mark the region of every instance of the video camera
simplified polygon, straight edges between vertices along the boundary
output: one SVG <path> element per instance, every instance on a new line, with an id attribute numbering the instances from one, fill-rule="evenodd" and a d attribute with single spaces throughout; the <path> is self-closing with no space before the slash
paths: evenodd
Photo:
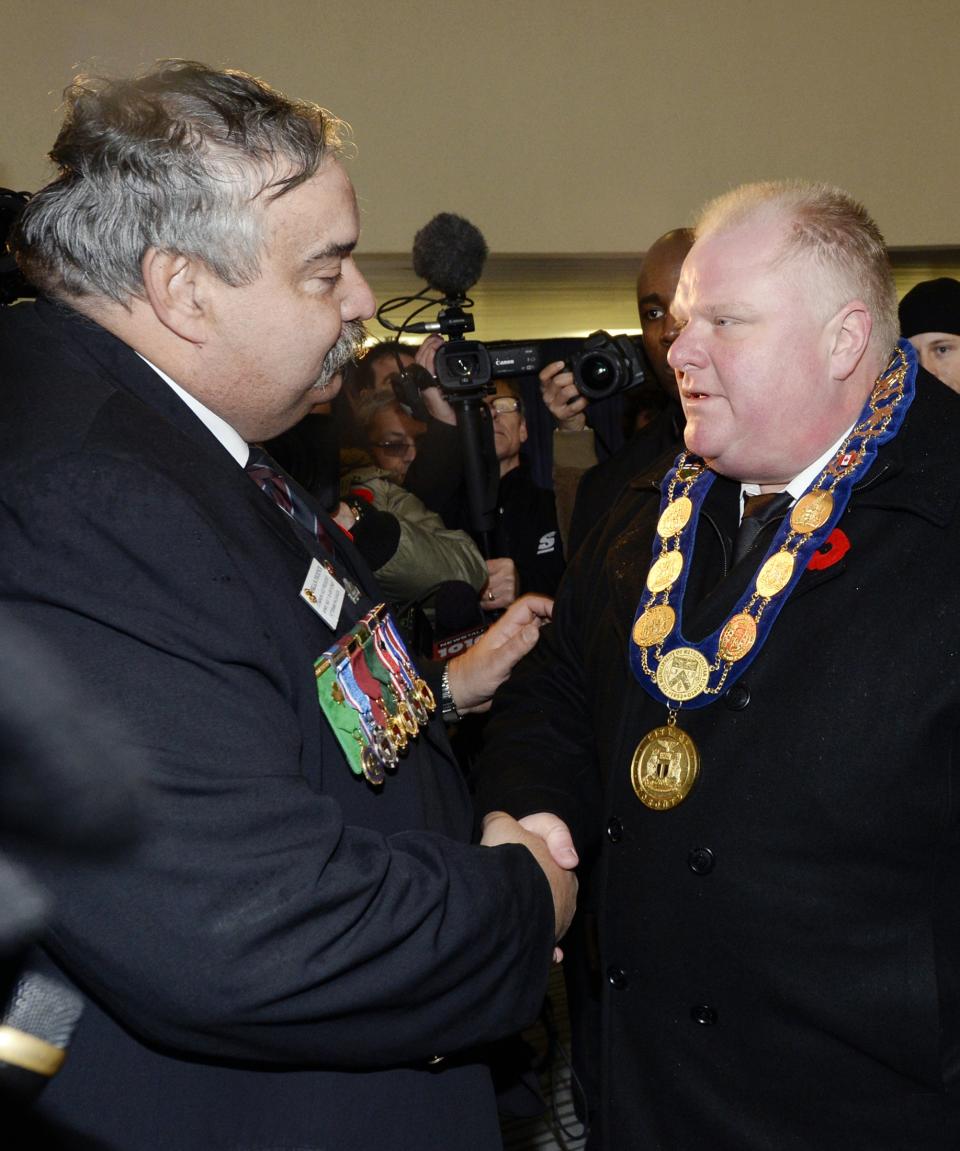
<path id="1" fill-rule="evenodd" d="M 652 374 L 639 337 L 613 335 L 599 329 L 580 343 L 576 341 L 569 355 L 557 356 L 555 352 L 558 341 L 534 341 L 519 343 L 501 341 L 484 343 L 460 339 L 452 340 L 437 350 L 434 371 L 441 387 L 447 395 L 459 395 L 465 390 L 493 390 L 489 386 L 493 379 L 538 373 L 551 360 L 564 358 L 573 374 L 577 389 L 590 401 L 602 400 L 619 393 L 646 385 Z"/>

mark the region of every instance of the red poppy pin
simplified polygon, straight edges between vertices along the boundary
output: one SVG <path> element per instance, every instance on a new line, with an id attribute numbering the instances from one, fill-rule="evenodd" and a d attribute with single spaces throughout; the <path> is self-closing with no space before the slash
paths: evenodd
<path id="1" fill-rule="evenodd" d="M 814 552 L 807 566 L 809 570 L 817 571 L 827 569 L 841 560 L 849 550 L 851 545 L 848 537 L 841 529 L 835 528 L 818 550 Z"/>

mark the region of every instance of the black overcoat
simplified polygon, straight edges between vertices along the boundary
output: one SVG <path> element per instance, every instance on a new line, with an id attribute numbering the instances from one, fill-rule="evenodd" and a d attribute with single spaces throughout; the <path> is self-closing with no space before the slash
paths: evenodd
<path id="1" fill-rule="evenodd" d="M 298 596 L 318 544 L 273 504 L 150 367 L 100 327 L 56 305 L 16 305 L 0 315 L 0 508 L 2 532 L 0 591 L 15 615 L 50 641 L 92 697 L 119 713 L 136 745 L 150 756 L 146 832 L 133 856 L 107 868 L 33 860 L 57 899 L 48 949 L 90 998 L 66 1065 L 43 1095 L 43 1111 L 108 1148 L 246 1149 L 492 1148 L 500 1145 L 488 1070 L 469 1049 L 517 1029 L 535 1017 L 543 997 L 552 946 L 553 910 L 544 876 L 526 849 L 469 847 L 473 810 L 437 719 L 379 791 L 352 774 L 318 707 L 313 664 L 335 636 Z M 333 562 L 365 590 L 357 606 L 345 600 L 339 633 L 371 605 L 376 589 L 357 554 L 341 535 Z"/>
<path id="2" fill-rule="evenodd" d="M 599 925 L 602 989 L 599 1050 L 601 1097 L 595 1145 L 615 1151 L 952 1151 L 960 1145 L 960 613 L 960 482 L 955 461 L 960 434 L 960 398 L 921 371 L 917 396 L 898 437 L 881 448 L 868 474 L 857 484 L 832 543 L 807 568 L 751 667 L 715 704 L 679 715 L 702 755 L 701 775 L 688 799 L 672 810 L 654 813 L 639 802 L 630 783 L 630 761 L 641 737 L 668 717 L 637 683 L 628 663 L 628 635 L 648 570 L 660 496 L 650 479 L 637 479 L 572 563 L 556 600 L 555 625 L 497 698 L 483 770 L 482 806 L 556 811 L 571 823 L 584 858 L 598 857 L 591 884 Z M 704 504 L 684 608 L 686 637 L 700 639 L 725 619 L 757 561 L 727 572 L 738 515 L 739 485 L 718 478 Z"/>

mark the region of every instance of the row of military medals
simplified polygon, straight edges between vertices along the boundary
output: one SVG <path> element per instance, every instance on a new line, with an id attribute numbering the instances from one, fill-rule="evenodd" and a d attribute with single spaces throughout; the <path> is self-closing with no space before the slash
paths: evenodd
<path id="1" fill-rule="evenodd" d="M 383 784 L 386 771 L 395 767 L 411 741 L 426 726 L 437 705 L 433 693 L 415 669 L 394 621 L 381 603 L 314 663 L 319 701 L 354 773 L 376 786 Z"/>
<path id="2" fill-rule="evenodd" d="M 667 723 L 650 731 L 638 744 L 631 761 L 631 781 L 638 798 L 653 811 L 667 811 L 687 799 L 699 775 L 700 757 L 694 741 L 676 723 L 677 712 L 684 703 L 705 707 L 746 665 L 740 664 L 758 644 L 758 629 L 765 612 L 771 624 L 802 571 L 797 554 L 805 562 L 826 536 L 825 527 L 840 518 L 855 478 L 871 463 L 879 443 L 895 434 L 910 402 L 903 404 L 908 364 L 899 347 L 893 365 L 878 379 L 864 412 L 834 457 L 790 511 L 789 522 L 778 531 L 745 598 L 720 630 L 712 662 L 696 647 L 684 644 L 677 625 L 684 581 L 680 578 L 691 555 L 698 509 L 714 477 L 700 459 L 682 452 L 671 475 L 656 531 L 661 548 L 648 573 L 645 593 L 631 633 L 636 655 L 632 662 L 668 706 Z M 663 647 L 676 631 L 681 646 Z M 711 648 L 710 637 L 701 646 Z"/>

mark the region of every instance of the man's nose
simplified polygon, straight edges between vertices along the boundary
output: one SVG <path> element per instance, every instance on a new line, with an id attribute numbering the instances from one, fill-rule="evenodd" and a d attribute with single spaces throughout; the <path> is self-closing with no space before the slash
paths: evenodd
<path id="1" fill-rule="evenodd" d="M 669 343 L 667 354 L 667 362 L 674 371 L 680 370 L 680 359 L 684 352 L 687 342 L 684 331 L 678 328 Z"/>
<path id="2" fill-rule="evenodd" d="M 342 317 L 345 321 L 354 320 L 368 320 L 375 314 L 376 304 L 374 296 L 365 278 L 351 258 L 344 261 L 343 272 L 347 289 L 342 299 L 341 310 Z"/>

